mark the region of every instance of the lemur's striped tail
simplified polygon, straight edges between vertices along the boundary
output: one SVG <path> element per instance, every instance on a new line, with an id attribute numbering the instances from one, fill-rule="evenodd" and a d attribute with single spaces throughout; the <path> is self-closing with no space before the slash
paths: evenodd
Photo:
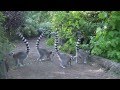
<path id="1" fill-rule="evenodd" d="M 39 44 L 41 39 L 43 38 L 44 34 L 45 33 L 42 33 L 37 40 L 36 44 L 36 48 L 39 48 Z"/>
<path id="2" fill-rule="evenodd" d="M 59 35 L 58 37 L 58 31 L 56 31 L 55 34 L 55 42 L 54 47 L 57 54 L 59 54 L 58 43 L 59 43 L 58 39 Z"/>
<path id="3" fill-rule="evenodd" d="M 76 57 L 75 55 L 76 59 L 76 63 L 78 63 L 79 50 L 80 48 L 79 47 L 81 40 L 82 36 L 81 38 L 80 32 L 78 36 L 77 34 L 77 38 L 76 47 Z"/>
<path id="4" fill-rule="evenodd" d="M 80 43 L 81 40 L 79 36 L 76 43 L 76 49 L 78 52 Z"/>
<path id="5" fill-rule="evenodd" d="M 28 54 L 30 49 L 28 42 L 23 35 L 19 32 L 17 34 L 22 40 L 26 45 L 27 49 L 26 53 Z"/>
<path id="6" fill-rule="evenodd" d="M 81 40 L 83 37 L 82 33 L 79 31 L 78 32 L 76 45 L 76 51 L 78 51 L 80 49 L 79 46 L 81 42 Z"/>

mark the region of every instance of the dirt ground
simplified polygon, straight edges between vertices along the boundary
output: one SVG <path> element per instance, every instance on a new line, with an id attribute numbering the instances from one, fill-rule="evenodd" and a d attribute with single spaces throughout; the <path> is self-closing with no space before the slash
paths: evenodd
<path id="1" fill-rule="evenodd" d="M 31 40 L 28 40 L 30 45 L 30 52 L 27 59 L 25 60 L 25 64 L 28 63 L 32 63 L 28 65 L 23 66 L 25 67 L 21 67 L 14 69 L 10 70 L 8 73 L 8 78 L 11 79 L 119 79 L 120 77 L 118 77 L 115 75 L 109 72 L 107 72 L 102 68 L 96 64 L 95 63 L 89 64 L 77 64 L 74 62 L 72 62 L 72 66 L 70 67 L 68 67 L 64 69 L 59 66 L 59 61 L 57 57 L 55 55 L 52 61 L 45 61 L 41 62 L 39 61 L 35 61 L 39 56 L 38 52 L 35 46 L 36 40 L 38 38 L 35 38 Z M 16 50 L 14 51 L 25 50 L 26 50 L 26 48 L 23 42 L 20 42 L 16 44 Z M 46 48 L 50 50 L 53 50 L 53 47 L 49 47 L 45 44 L 45 40 L 42 40 L 40 43 L 40 47 Z"/>

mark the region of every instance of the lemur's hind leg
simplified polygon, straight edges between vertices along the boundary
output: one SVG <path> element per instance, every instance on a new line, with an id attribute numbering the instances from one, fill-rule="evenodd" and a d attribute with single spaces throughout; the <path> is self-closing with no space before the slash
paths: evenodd
<path id="1" fill-rule="evenodd" d="M 36 60 L 40 61 L 44 60 L 43 57 L 44 55 L 41 54 L 39 58 Z"/>

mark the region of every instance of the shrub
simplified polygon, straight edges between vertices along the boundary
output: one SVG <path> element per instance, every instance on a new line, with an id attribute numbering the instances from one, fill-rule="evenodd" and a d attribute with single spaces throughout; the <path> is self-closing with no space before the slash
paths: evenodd
<path id="1" fill-rule="evenodd" d="M 49 38 L 47 41 L 47 45 L 52 46 L 54 45 L 54 38 Z"/>
<path id="2" fill-rule="evenodd" d="M 9 41 L 7 37 L 6 38 L 6 33 L 5 33 L 3 28 L 2 25 L 5 19 L 4 14 L 3 16 L 2 12 L 0 12 L 0 60 L 2 60 L 5 54 L 9 52 L 9 50 L 10 52 L 13 46 Z"/>
<path id="3" fill-rule="evenodd" d="M 118 62 L 120 62 L 120 46 L 119 48 L 120 44 L 120 25 L 119 27 L 120 21 L 120 12 L 116 11 L 112 11 L 114 12 L 111 12 L 110 16 L 108 18 L 106 14 L 108 13 L 103 13 L 101 14 L 107 17 L 105 17 L 101 16 L 104 18 L 101 18 L 105 20 L 103 20 L 104 22 L 104 28 L 102 28 L 98 27 L 96 32 L 96 36 L 91 40 L 91 42 L 94 47 L 92 51 L 93 54 L 100 55 L 100 56 L 108 58 Z"/>

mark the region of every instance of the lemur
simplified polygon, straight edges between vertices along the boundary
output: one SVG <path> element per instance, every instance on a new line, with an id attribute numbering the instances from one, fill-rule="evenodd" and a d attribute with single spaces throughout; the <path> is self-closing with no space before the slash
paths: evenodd
<path id="1" fill-rule="evenodd" d="M 66 68 L 69 64 L 71 67 L 71 61 L 73 58 L 73 56 L 69 54 L 65 53 L 61 53 L 58 48 L 58 42 L 59 44 L 58 39 L 58 31 L 56 31 L 55 34 L 55 45 L 54 43 L 56 53 L 58 58 L 59 58 L 60 62 L 60 66 L 63 68 Z"/>
<path id="2" fill-rule="evenodd" d="M 82 35 L 78 35 L 78 38 L 76 44 L 76 54 L 75 59 L 76 57 L 76 63 L 79 63 L 79 59 L 80 59 L 84 62 L 82 63 L 87 63 L 87 59 L 88 59 L 90 53 L 88 52 L 90 51 L 85 51 L 79 48 L 79 47 L 81 40 L 83 37 Z M 79 34 L 81 34 L 80 32 Z"/>
<path id="3" fill-rule="evenodd" d="M 42 33 L 37 40 L 36 45 L 36 47 L 38 51 L 40 56 L 37 60 L 41 60 L 39 61 L 45 60 L 42 58 L 46 56 L 48 61 L 49 59 L 51 62 L 51 56 L 54 56 L 54 53 L 51 51 L 49 51 L 45 49 L 39 47 L 40 40 L 43 38 L 44 34 L 44 32 L 42 32 Z"/>
<path id="4" fill-rule="evenodd" d="M 13 52 L 8 55 L 12 55 L 13 59 L 14 58 L 16 66 L 24 66 L 24 61 L 27 57 L 29 53 L 30 49 L 28 41 L 27 41 L 23 35 L 19 32 L 17 33 L 16 33 L 22 40 L 25 44 L 27 48 L 27 50 L 25 51 L 20 51 L 16 53 L 13 53 Z"/>

